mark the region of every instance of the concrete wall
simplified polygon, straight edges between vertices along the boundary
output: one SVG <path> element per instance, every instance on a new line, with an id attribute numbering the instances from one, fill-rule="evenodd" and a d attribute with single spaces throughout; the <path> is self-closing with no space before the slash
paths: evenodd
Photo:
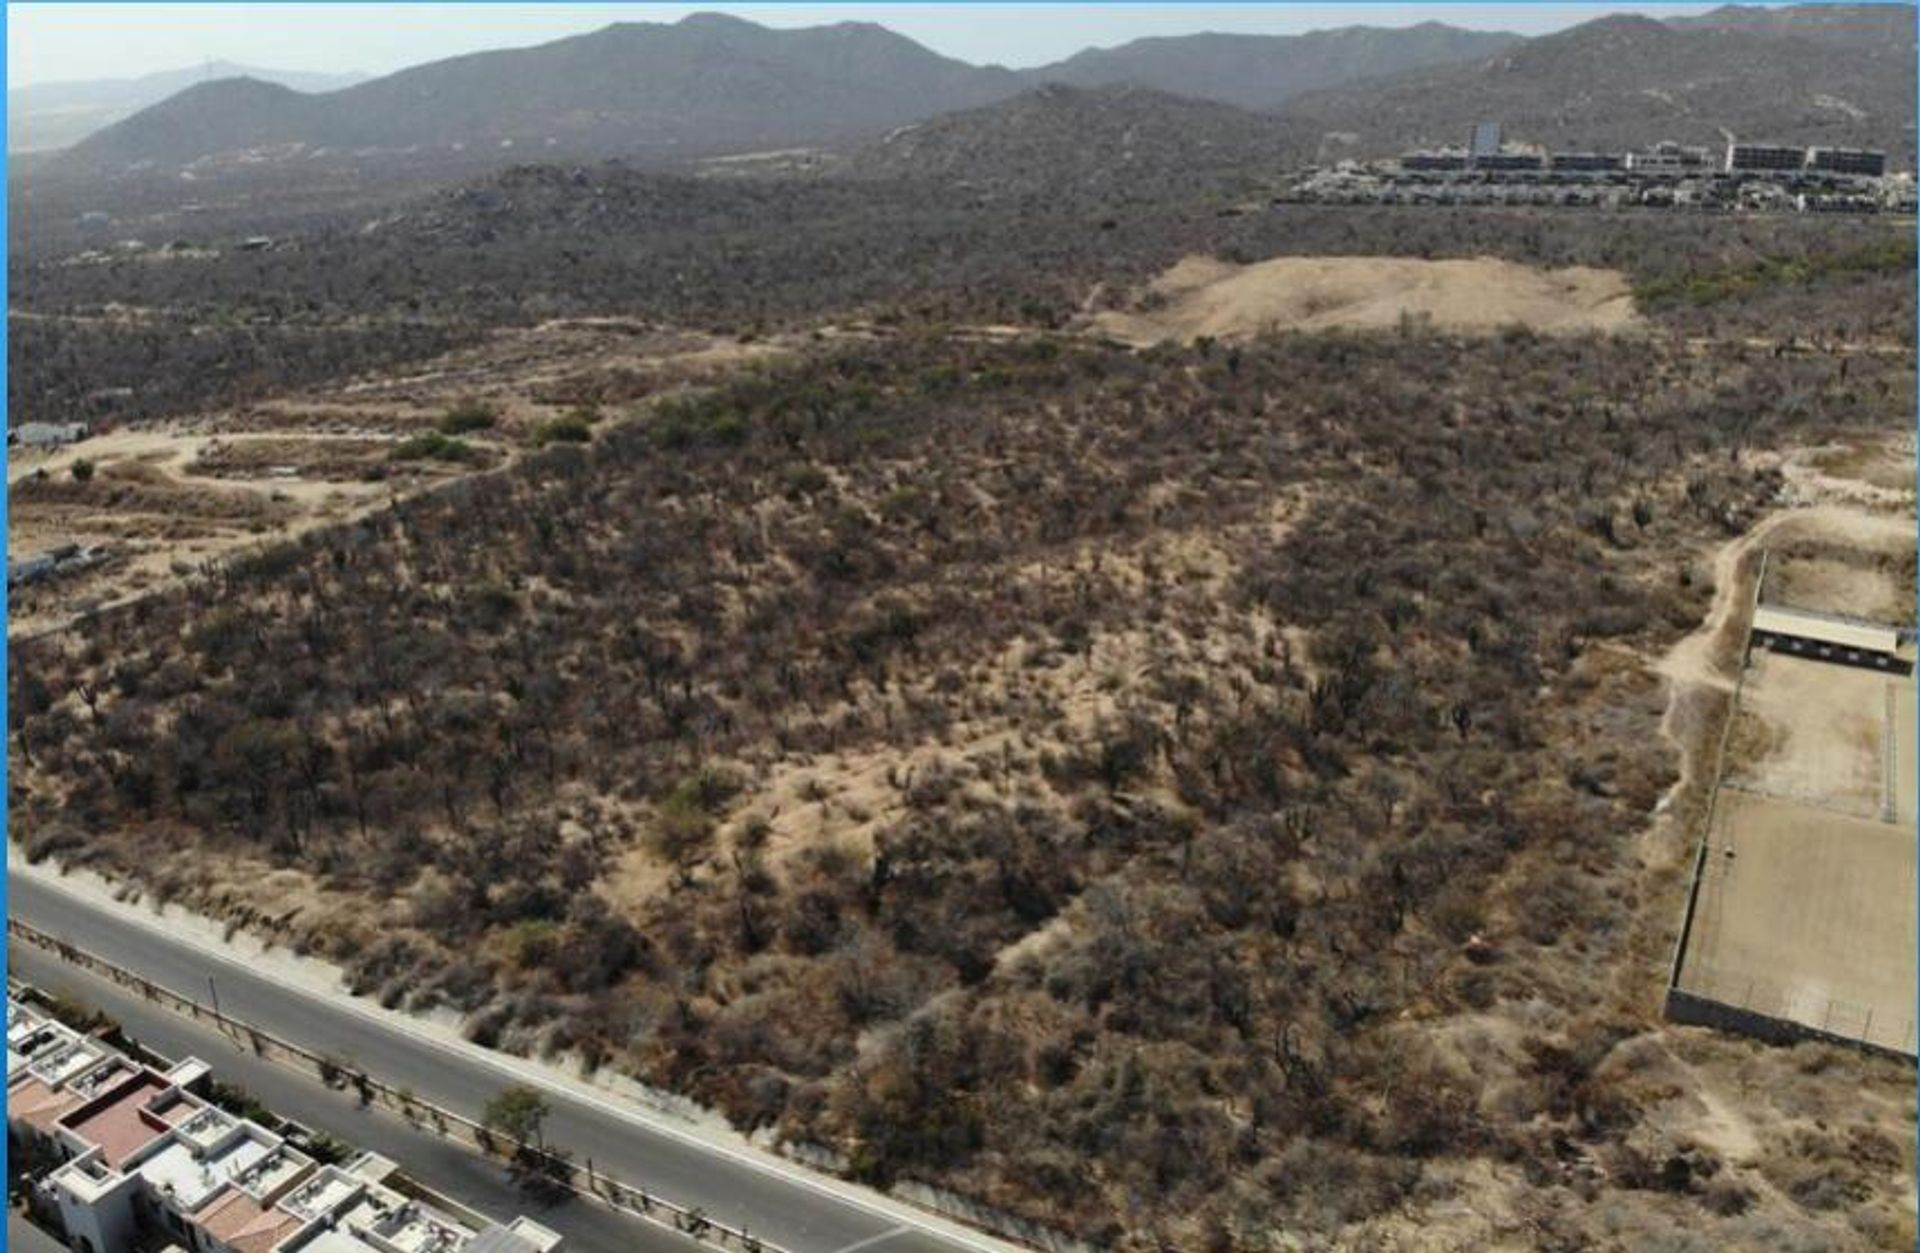
<path id="1" fill-rule="evenodd" d="M 1703 1026 L 1747 1036 L 1780 1045 L 1791 1045 L 1807 1040 L 1843 1045 L 1913 1063 L 1914 1055 L 1861 1040 L 1836 1034 L 1711 1000 L 1670 986 L 1666 995 L 1665 1012 L 1669 1020 L 1687 1025 Z"/>
<path id="2" fill-rule="evenodd" d="M 89 1203 L 81 1201 L 57 1184 L 48 1189 L 53 1193 L 72 1248 L 79 1253 L 129 1253 L 133 1249 L 136 1226 L 134 1203 L 141 1181 L 138 1175 L 130 1175 L 123 1178 L 116 1187 Z"/>

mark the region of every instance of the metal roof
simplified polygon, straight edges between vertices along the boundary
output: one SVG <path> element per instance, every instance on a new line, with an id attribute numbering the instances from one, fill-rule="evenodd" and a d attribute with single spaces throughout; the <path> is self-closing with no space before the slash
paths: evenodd
<path id="1" fill-rule="evenodd" d="M 1898 632 L 1890 627 L 1806 611 L 1773 606 L 1759 606 L 1754 613 L 1753 630 L 1794 636 L 1840 647 L 1890 654 L 1898 652 Z"/>

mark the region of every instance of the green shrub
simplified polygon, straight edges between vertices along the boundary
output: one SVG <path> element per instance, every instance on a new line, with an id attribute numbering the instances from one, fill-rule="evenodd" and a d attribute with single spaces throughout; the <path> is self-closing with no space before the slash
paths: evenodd
<path id="1" fill-rule="evenodd" d="M 450 407 L 436 423 L 436 430 L 444 435 L 452 436 L 491 428 L 496 424 L 497 415 L 489 405 L 473 399 L 465 399 Z"/>
<path id="2" fill-rule="evenodd" d="M 1700 306 L 1720 303 L 1756 294 L 1769 288 L 1805 286 L 1825 278 L 1852 278 L 1864 275 L 1911 273 L 1916 261 L 1916 246 L 1911 238 L 1900 238 L 1837 252 L 1817 254 L 1800 259 L 1766 259 L 1687 274 L 1648 280 L 1634 285 L 1633 295 L 1640 308 L 1653 309 L 1683 305 Z"/>
<path id="3" fill-rule="evenodd" d="M 519 969 L 535 969 L 544 966 L 556 954 L 560 928 L 553 921 L 545 919 L 527 919 L 515 924 L 507 931 L 505 939 L 510 958 Z"/>
<path id="4" fill-rule="evenodd" d="M 541 425 L 535 432 L 534 443 L 536 447 L 543 447 L 556 443 L 584 444 L 592 440 L 592 430 L 588 422 L 572 413 Z"/>
<path id="5" fill-rule="evenodd" d="M 388 455 L 391 461 L 433 460 L 465 463 L 475 460 L 475 450 L 466 442 L 448 437 L 438 432 L 433 432 L 411 437 L 394 446 Z"/>

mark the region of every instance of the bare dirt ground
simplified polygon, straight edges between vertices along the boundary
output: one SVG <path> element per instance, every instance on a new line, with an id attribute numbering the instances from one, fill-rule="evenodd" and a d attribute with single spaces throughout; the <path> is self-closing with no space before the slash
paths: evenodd
<path id="1" fill-rule="evenodd" d="M 1896 510 L 1911 518 L 1916 504 L 1916 440 L 1910 431 L 1890 440 L 1859 443 L 1842 443 L 1801 450 L 1785 458 L 1780 467 L 1787 480 L 1789 500 L 1802 503 L 1843 501 L 1870 510 Z"/>
<path id="2" fill-rule="evenodd" d="M 1914 1048 L 1913 991 L 1916 979 L 1915 852 L 1910 828 L 1843 816 L 1827 808 L 1722 789 L 1681 984 L 1698 995 L 1898 1050 Z"/>
<path id="3" fill-rule="evenodd" d="M 1860 562 L 1811 557 L 1778 564 L 1777 577 L 1770 577 L 1766 603 L 1823 612 L 1834 612 L 1891 624 L 1907 623 L 1914 615 L 1910 589 L 1903 589 L 1886 572 Z"/>
<path id="4" fill-rule="evenodd" d="M 1489 333 L 1514 324 L 1545 332 L 1623 331 L 1638 324 L 1625 277 L 1619 272 L 1587 268 L 1548 270 L 1491 259 L 1432 261 L 1374 257 L 1284 257 L 1244 267 L 1203 257 L 1188 257 L 1153 281 L 1131 309 L 1096 314 L 1091 325 L 1096 332 L 1133 344 L 1212 337 L 1231 340 L 1275 330 L 1391 329 L 1407 317 L 1452 330 Z"/>
<path id="5" fill-rule="evenodd" d="M 1900 687 L 1911 687 L 1910 679 L 1757 649 L 1752 657 L 1723 777 L 1724 784 L 1762 795 L 1795 800 L 1864 818 L 1880 815 L 1891 785 L 1886 767 L 1892 757 L 1887 740 L 1887 704 Z M 1761 751 L 1748 756 L 1738 751 L 1749 742 Z"/>
<path id="6" fill-rule="evenodd" d="M 1909 436 L 1898 445 L 1861 449 L 1843 445 L 1815 452 L 1805 459 L 1809 468 L 1839 479 L 1851 479 L 1881 490 L 1911 494 L 1915 490 L 1916 476 L 1914 440 Z"/>
<path id="7" fill-rule="evenodd" d="M 504 466 L 539 444 L 543 426 L 566 414 L 589 409 L 613 421 L 645 402 L 800 346 L 797 339 L 742 340 L 619 319 L 577 319 L 504 332 L 400 374 L 354 379 L 229 410 L 109 432 L 53 451 L 13 450 L 9 458 L 9 558 L 17 559 L 67 544 L 99 547 L 110 555 L 102 564 L 12 591 L 9 632 L 18 635 L 54 630 L 91 611 L 148 595 L 236 553 L 354 518 L 395 499 L 462 476 Z M 459 434 L 465 455 L 409 458 L 394 455 L 404 440 L 432 432 L 450 407 L 471 402 L 493 413 L 493 426 Z"/>

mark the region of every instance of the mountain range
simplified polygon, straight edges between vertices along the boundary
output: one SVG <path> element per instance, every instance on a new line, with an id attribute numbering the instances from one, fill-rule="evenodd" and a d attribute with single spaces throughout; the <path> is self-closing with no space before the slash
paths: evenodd
<path id="1" fill-rule="evenodd" d="M 1416 68 L 1472 61 L 1492 56 L 1521 40 L 1512 33 L 1470 31 L 1431 21 L 1404 28 L 1354 26 L 1290 36 L 1258 36 L 1210 33 L 1140 39 L 1112 49 L 1088 49 L 1055 64 L 1024 72 L 1028 81 L 1082 86 L 1131 85 L 1230 104 L 1252 111 L 1272 110 L 1299 94 Z"/>
<path id="2" fill-rule="evenodd" d="M 1667 19 L 1666 24 L 1678 30 L 1721 30 L 1801 38 L 1892 57 L 1911 55 L 1915 41 L 1915 17 L 1913 5 L 1888 3 L 1846 4 L 1815 4 L 1771 7 L 1729 4 L 1697 16 L 1679 16 Z"/>
<path id="3" fill-rule="evenodd" d="M 1380 152 L 1411 144 L 1456 141 L 1473 120 L 1501 118 L 1512 135 L 1558 146 L 1624 146 L 1668 137 L 1714 143 L 1731 136 L 1811 142 L 1870 143 L 1911 155 L 1914 62 L 1911 6 L 1809 6 L 1760 10 L 1733 6 L 1670 22 L 1618 15 L 1533 39 L 1426 23 L 1404 28 L 1353 27 L 1291 36 L 1201 34 L 1141 40 L 1021 72 L 952 60 L 871 22 L 776 30 L 723 14 L 697 14 L 674 23 L 624 23 L 542 45 L 452 57 L 334 90 L 307 92 L 254 75 L 195 84 L 35 164 L 34 169 L 87 176 L 241 161 L 256 169 L 270 158 L 399 158 L 414 165 L 624 157 L 647 161 L 820 147 L 851 148 L 939 116 L 1011 101 L 1044 84 L 1149 89 L 1164 95 L 1126 100 L 1129 111 L 1175 95 L 1255 112 L 1185 114 L 1201 133 L 1238 144 L 1255 115 L 1288 120 L 1273 142 L 1312 152 Z M 1013 117 L 1053 126 L 1064 116 L 1058 107 L 982 118 L 1007 152 L 1071 149 L 1037 134 L 1029 144 L 1005 130 Z M 932 153 L 922 135 L 866 161 L 886 165 L 904 151 Z M 1117 96 L 1081 100 L 1110 116 Z M 934 132 L 951 153 L 956 133 Z"/>
<path id="4" fill-rule="evenodd" d="M 487 52 L 432 62 L 339 90 L 308 94 L 257 78 L 200 84 L 80 142 L 61 164 L 107 172 L 144 162 L 176 167 L 216 154 L 298 147 L 303 156 L 316 150 L 493 148 L 559 156 L 687 156 L 839 143 L 950 112 L 1011 98 L 1038 84 L 1134 85 L 1256 109 L 1274 107 L 1296 93 L 1360 77 L 1490 54 L 1513 43 L 1515 35 L 1467 31 L 1428 22 L 1406 29 L 1355 27 L 1295 36 L 1202 35 L 1137 41 L 1114 49 L 1085 51 L 1055 65 L 1019 71 L 952 60 L 870 22 L 778 31 L 710 12 L 671 23 L 624 23 L 540 46 Z"/>

